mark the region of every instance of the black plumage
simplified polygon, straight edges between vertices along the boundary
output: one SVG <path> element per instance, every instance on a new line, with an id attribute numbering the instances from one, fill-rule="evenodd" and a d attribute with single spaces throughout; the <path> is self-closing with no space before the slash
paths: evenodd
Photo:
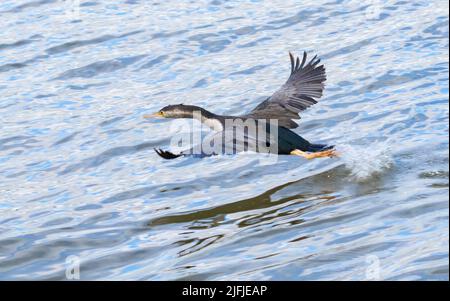
<path id="1" fill-rule="evenodd" d="M 270 123 L 278 133 L 277 139 L 267 139 L 266 144 L 275 143 L 277 154 L 294 154 L 310 158 L 317 157 L 334 156 L 333 147 L 320 144 L 313 144 L 289 129 L 299 127 L 294 120 L 299 119 L 299 113 L 317 103 L 317 99 L 322 96 L 326 79 L 325 69 L 323 65 L 319 65 L 320 61 L 316 56 L 307 63 L 307 55 L 304 51 L 301 62 L 299 57 L 295 58 L 290 52 L 291 73 L 287 81 L 271 96 L 262 102 L 248 113 L 238 116 L 217 115 L 203 108 L 190 105 L 170 105 L 163 108 L 157 113 L 151 116 L 160 116 L 168 118 L 195 118 L 217 131 L 210 139 L 218 139 L 225 143 L 233 143 L 232 153 L 247 150 L 249 146 L 255 146 L 258 152 L 256 135 L 251 136 L 242 128 L 236 127 L 231 128 L 227 122 L 237 120 L 258 122 L 266 122 L 265 133 L 258 133 L 257 135 L 270 135 L 272 129 Z M 195 146 L 178 154 L 174 154 L 168 151 L 156 150 L 157 154 L 166 159 L 173 159 L 185 155 L 204 156 L 222 153 L 231 153 L 222 146 L 209 153 L 195 152 Z M 245 132 L 243 141 L 230 140 L 226 141 L 226 134 L 232 130 L 235 135 L 238 130 Z M 194 113 L 201 112 L 200 116 Z M 277 126 L 273 125 L 275 119 Z M 317 153 L 312 155 L 306 153 Z"/>

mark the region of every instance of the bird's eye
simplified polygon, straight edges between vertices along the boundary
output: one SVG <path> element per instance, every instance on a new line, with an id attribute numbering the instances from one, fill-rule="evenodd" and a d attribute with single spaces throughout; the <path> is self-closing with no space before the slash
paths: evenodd
<path id="1" fill-rule="evenodd" d="M 162 111 L 161 111 L 158 113 L 162 116 L 164 116 L 166 114 Z"/>

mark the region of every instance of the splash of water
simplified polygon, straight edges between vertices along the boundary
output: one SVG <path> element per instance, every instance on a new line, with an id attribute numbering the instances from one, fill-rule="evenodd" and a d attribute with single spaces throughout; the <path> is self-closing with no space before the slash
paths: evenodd
<path id="1" fill-rule="evenodd" d="M 338 151 L 340 158 L 344 163 L 345 167 L 351 172 L 352 179 L 363 182 L 374 176 L 381 174 L 384 171 L 390 168 L 393 164 L 393 160 L 389 146 L 384 143 L 380 143 L 378 144 L 371 144 L 370 147 L 359 145 L 346 145 L 348 144 L 339 145 L 336 150 Z"/>

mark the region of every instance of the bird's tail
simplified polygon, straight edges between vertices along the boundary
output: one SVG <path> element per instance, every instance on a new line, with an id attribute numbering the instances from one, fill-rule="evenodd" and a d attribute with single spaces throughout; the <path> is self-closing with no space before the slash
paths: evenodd
<path id="1" fill-rule="evenodd" d="M 306 151 L 311 152 L 318 152 L 328 150 L 330 150 L 334 148 L 334 145 L 316 144 L 310 144 L 307 149 Z"/>

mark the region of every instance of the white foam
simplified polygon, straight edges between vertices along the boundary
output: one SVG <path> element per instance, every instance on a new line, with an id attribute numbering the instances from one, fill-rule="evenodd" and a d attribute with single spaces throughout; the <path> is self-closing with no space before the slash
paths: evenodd
<path id="1" fill-rule="evenodd" d="M 351 172 L 351 178 L 357 181 L 365 181 L 372 177 L 380 174 L 391 167 L 394 164 L 389 146 L 384 143 L 376 143 L 369 146 L 357 145 L 347 145 L 345 144 L 337 146 L 336 149 L 339 154 L 340 159 L 344 162 L 345 167 Z"/>

